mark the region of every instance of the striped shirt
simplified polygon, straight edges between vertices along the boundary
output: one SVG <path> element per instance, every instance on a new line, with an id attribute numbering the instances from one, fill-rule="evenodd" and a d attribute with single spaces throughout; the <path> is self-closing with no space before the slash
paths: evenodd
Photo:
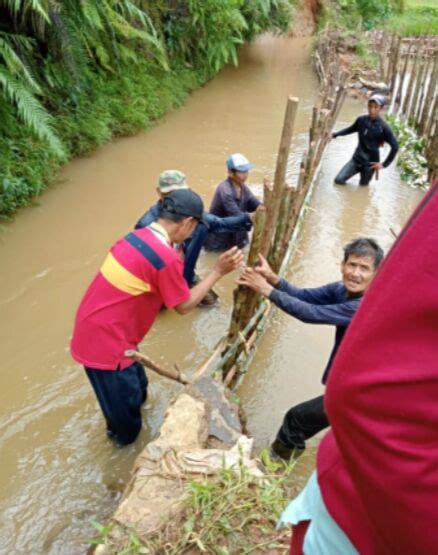
<path id="1" fill-rule="evenodd" d="M 135 349 L 149 330 L 157 316 L 162 305 L 172 308 L 185 301 L 190 297 L 190 291 L 183 277 L 183 264 L 179 254 L 171 245 L 166 230 L 157 223 L 152 223 L 149 227 L 131 232 L 121 239 L 112 247 L 101 268 L 86 292 L 77 312 L 71 347 L 71 351 L 73 358 L 87 367 L 106 370 L 124 369 L 132 364 L 132 360 L 124 357 L 124 350 Z"/>

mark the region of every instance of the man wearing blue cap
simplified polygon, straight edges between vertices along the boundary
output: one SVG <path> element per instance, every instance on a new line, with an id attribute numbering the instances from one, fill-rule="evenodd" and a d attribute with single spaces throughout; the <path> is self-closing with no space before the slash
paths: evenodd
<path id="1" fill-rule="evenodd" d="M 221 234 L 222 233 L 233 233 L 243 231 L 249 231 L 252 226 L 252 216 L 246 212 L 233 216 L 224 218 L 220 218 L 214 215 L 204 212 L 203 219 L 196 228 L 191 237 L 184 241 L 182 245 L 182 250 L 184 254 L 184 276 L 190 288 L 192 287 L 200 280 L 196 274 L 196 264 L 207 236 L 211 233 Z M 161 212 L 164 199 L 173 191 L 190 189 L 185 174 L 178 170 L 166 170 L 160 174 L 157 190 L 159 198 L 158 202 L 148 209 L 144 215 L 137 222 L 134 229 L 140 229 L 146 227 L 159 218 Z M 211 306 L 216 303 L 218 296 L 212 289 L 200 303 L 199 306 Z"/>
<path id="2" fill-rule="evenodd" d="M 352 158 L 339 172 L 335 178 L 335 184 L 340 185 L 345 185 L 349 178 L 360 172 L 360 185 L 367 186 L 371 180 L 374 172 L 378 175 L 378 171 L 389 166 L 396 156 L 398 149 L 398 143 L 389 125 L 379 116 L 385 104 L 385 96 L 378 94 L 371 96 L 368 102 L 368 115 L 363 115 L 357 118 L 355 122 L 349 127 L 332 134 L 332 139 L 358 132 L 359 143 Z M 383 163 L 380 162 L 379 149 L 385 142 L 389 144 L 391 149 Z"/>
<path id="3" fill-rule="evenodd" d="M 246 212 L 254 212 L 261 203 L 254 195 L 246 184 L 249 170 L 254 167 L 244 155 L 236 152 L 227 159 L 228 178 L 219 184 L 216 189 L 210 208 L 210 213 L 219 217 L 236 216 Z M 224 251 L 234 246 L 241 248 L 247 245 L 249 240 L 247 231 L 243 230 L 238 232 L 230 233 L 210 233 L 205 243 L 205 249 L 211 251 Z"/>

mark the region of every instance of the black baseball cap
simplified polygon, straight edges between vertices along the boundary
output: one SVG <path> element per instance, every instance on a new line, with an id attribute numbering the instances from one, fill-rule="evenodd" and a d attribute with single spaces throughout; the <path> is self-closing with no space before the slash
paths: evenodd
<path id="1" fill-rule="evenodd" d="M 170 192 L 164 199 L 162 205 L 163 217 L 165 213 L 177 215 L 185 217 L 192 217 L 205 224 L 206 224 L 203 217 L 204 211 L 203 201 L 199 195 L 189 189 L 181 189 Z"/>

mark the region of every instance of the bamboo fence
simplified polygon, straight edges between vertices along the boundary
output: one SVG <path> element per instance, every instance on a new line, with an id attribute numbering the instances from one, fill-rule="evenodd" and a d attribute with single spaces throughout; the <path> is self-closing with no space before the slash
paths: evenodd
<path id="1" fill-rule="evenodd" d="M 429 36 L 418 38 L 403 38 L 380 31 L 371 34 L 370 41 L 373 45 L 381 60 L 381 77 L 388 85 L 391 95 L 391 101 L 389 112 L 396 115 L 414 128 L 419 136 L 424 138 L 425 146 L 424 152 L 428 165 L 428 178 L 430 182 L 438 176 L 438 143 L 437 136 L 438 126 L 437 89 L 438 67 L 438 36 Z"/>
<path id="2" fill-rule="evenodd" d="M 341 71 L 334 62 L 329 51 L 321 60 L 324 76 L 322 80 L 324 88 L 317 106 L 313 107 L 308 146 L 302 158 L 296 184 L 286 184 L 286 172 L 293 133 L 294 124 L 299 102 L 298 98 L 288 97 L 277 160 L 273 188 L 264 183 L 264 205 L 257 210 L 247 264 L 254 267 L 259 253 L 266 257 L 274 270 L 280 275 L 284 274 L 296 243 L 300 227 L 304 217 L 305 207 L 310 197 L 324 151 L 331 136 L 332 129 L 341 108 L 346 92 L 347 73 Z M 251 361 L 271 310 L 271 303 L 247 287 L 238 286 L 234 292 L 234 303 L 228 333 L 218 344 L 210 359 L 201 366 L 202 373 L 212 374 L 231 388 L 235 388 L 241 381 Z"/>

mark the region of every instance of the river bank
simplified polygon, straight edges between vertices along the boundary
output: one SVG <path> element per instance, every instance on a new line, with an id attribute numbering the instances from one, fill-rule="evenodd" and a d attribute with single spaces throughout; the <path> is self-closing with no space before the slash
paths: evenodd
<path id="1" fill-rule="evenodd" d="M 288 0 L 241 2 L 207 2 L 197 0 L 175 4 L 171 1 L 148 2 L 147 6 L 142 2 L 118 0 L 112 3 L 90 2 L 86 4 L 75 0 L 55 6 L 32 3 L 28 6 L 6 4 L 2 8 L 2 21 L 0 27 L 0 95 L 2 114 L 0 123 L 0 219 L 5 219 L 21 207 L 28 205 L 50 184 L 56 184 L 58 169 L 74 157 L 88 154 L 114 137 L 131 135 L 150 126 L 160 117 L 185 101 L 188 93 L 206 83 L 228 62 L 237 65 L 238 47 L 265 31 L 287 32 L 291 20 L 293 3 Z"/>

